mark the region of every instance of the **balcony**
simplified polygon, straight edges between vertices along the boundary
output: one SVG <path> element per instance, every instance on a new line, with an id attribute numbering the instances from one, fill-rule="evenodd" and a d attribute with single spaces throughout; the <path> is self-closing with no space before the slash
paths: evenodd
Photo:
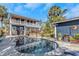
<path id="1" fill-rule="evenodd" d="M 39 28 L 42 27 L 38 24 L 26 23 L 25 22 L 25 26 L 30 27 L 34 27 Z"/>
<path id="2" fill-rule="evenodd" d="M 24 22 L 22 22 L 18 19 L 19 20 L 13 19 L 11 20 L 11 24 L 20 25 L 24 25 Z"/>
<path id="3" fill-rule="evenodd" d="M 11 24 L 20 25 L 26 26 L 29 27 L 33 27 L 40 28 L 40 24 L 36 23 L 37 24 L 29 23 L 28 23 L 24 21 L 19 21 L 21 20 L 15 21 L 17 20 L 13 19 L 11 20 Z"/>

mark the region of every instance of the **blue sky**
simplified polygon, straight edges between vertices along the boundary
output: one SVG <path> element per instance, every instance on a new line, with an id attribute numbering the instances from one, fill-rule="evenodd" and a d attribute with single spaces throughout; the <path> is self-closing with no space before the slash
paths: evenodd
<path id="1" fill-rule="evenodd" d="M 2 3 L 4 4 L 0 4 L 0 5 L 4 5 L 6 8 L 7 6 L 8 12 L 20 15 L 24 16 L 38 20 L 45 21 L 49 18 L 47 18 L 48 12 L 48 11 L 50 8 L 50 7 L 55 5 L 59 6 L 63 9 L 68 9 L 68 11 L 63 15 L 67 18 L 69 18 L 78 17 L 79 15 L 79 4 L 77 3 Z"/>

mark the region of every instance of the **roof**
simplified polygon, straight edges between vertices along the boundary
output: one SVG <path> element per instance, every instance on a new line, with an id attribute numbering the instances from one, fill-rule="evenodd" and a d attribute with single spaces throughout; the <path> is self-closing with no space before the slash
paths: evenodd
<path id="1" fill-rule="evenodd" d="M 69 22 L 79 20 L 79 17 L 73 17 L 75 18 L 71 18 L 68 20 L 64 21 L 56 22 L 56 24 L 61 23 Z"/>
<path id="2" fill-rule="evenodd" d="M 15 17 L 24 19 L 29 20 L 27 19 L 34 21 L 41 22 L 38 20 L 34 19 L 23 16 L 11 13 L 9 13 L 10 15 Z"/>

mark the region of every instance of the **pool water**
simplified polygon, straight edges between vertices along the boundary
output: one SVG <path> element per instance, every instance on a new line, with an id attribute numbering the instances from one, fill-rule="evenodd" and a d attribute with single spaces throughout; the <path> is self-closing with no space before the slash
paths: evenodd
<path id="1" fill-rule="evenodd" d="M 45 53 L 56 49 L 58 46 L 59 45 L 55 42 L 44 39 L 40 39 L 40 40 L 34 42 L 34 41 L 30 43 L 27 44 L 27 42 L 25 45 L 21 46 L 19 46 L 20 48 L 16 49 L 21 53 L 25 53 L 37 55 L 43 56 Z M 29 40 L 31 39 L 27 39 Z M 28 42 L 29 42 L 30 41 L 28 41 Z"/>

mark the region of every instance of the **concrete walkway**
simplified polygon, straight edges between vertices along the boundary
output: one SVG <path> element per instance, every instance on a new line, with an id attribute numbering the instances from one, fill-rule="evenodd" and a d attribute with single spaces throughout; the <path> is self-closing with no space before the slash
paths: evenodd
<path id="1" fill-rule="evenodd" d="M 60 41 L 56 41 L 59 45 L 61 47 L 65 47 L 71 50 L 79 51 L 79 44 L 77 44 L 66 42 Z"/>

